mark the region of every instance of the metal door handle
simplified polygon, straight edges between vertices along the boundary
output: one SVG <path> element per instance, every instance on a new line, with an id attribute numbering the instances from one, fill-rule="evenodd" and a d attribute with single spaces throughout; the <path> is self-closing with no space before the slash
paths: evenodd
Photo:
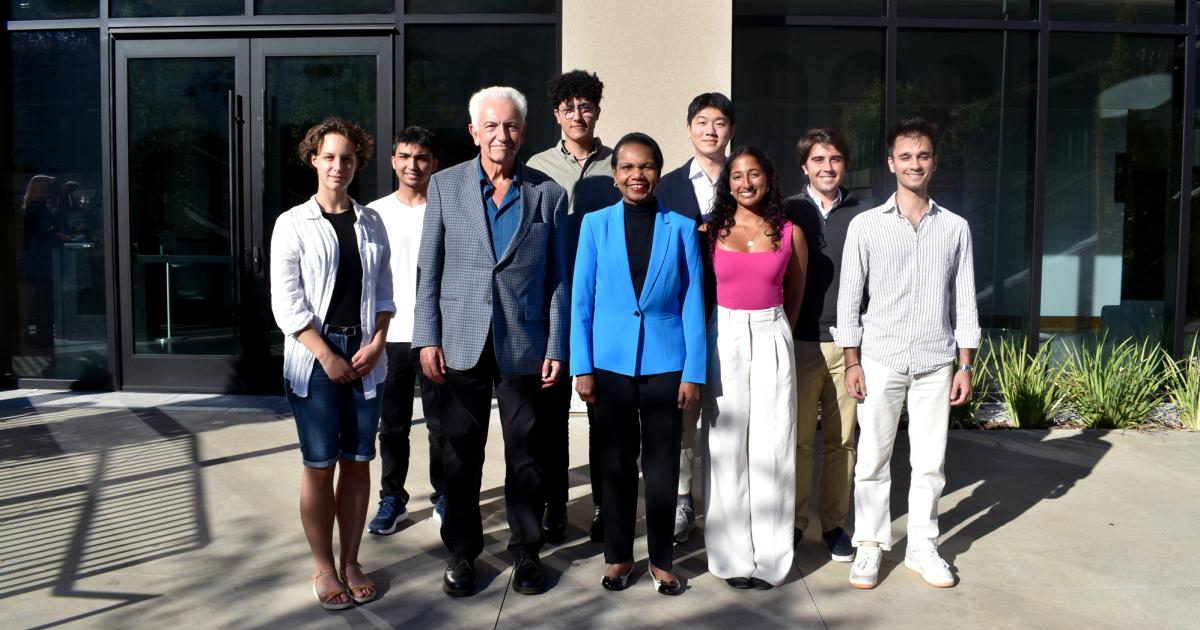
<path id="1" fill-rule="evenodd" d="M 261 274 L 263 270 L 262 257 L 262 250 L 259 246 L 252 247 L 252 262 L 253 272 L 257 275 Z"/>

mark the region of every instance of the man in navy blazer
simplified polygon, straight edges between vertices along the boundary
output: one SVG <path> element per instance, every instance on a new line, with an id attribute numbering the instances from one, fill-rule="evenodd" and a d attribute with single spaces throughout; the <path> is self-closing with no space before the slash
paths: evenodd
<path id="1" fill-rule="evenodd" d="M 442 589 L 451 596 L 467 596 L 475 593 L 474 562 L 484 547 L 478 495 L 494 385 L 505 444 L 505 500 L 511 534 L 508 547 L 514 558 L 513 588 L 524 595 L 543 592 L 546 578 L 537 554 L 542 544 L 544 446 L 540 445 L 533 404 L 539 391 L 566 377 L 562 367 L 568 357 L 569 280 L 566 272 L 567 198 L 565 191 L 544 173 L 518 164 L 516 157 L 526 133 L 527 99 L 510 87 L 487 87 L 470 99 L 471 133 L 481 155 L 431 177 L 419 259 L 413 347 L 419 347 L 423 373 L 442 387 L 439 408 L 442 423 L 446 505 L 440 534 L 450 554 Z"/>
<path id="2" fill-rule="evenodd" d="M 707 221 L 715 194 L 715 185 L 726 160 L 726 151 L 734 133 L 734 107 L 729 98 L 717 91 L 696 96 L 688 106 L 687 131 L 694 149 L 694 156 L 678 168 L 663 176 L 657 194 L 665 206 L 700 223 Z M 695 462 L 695 442 L 701 405 L 697 405 L 684 414 L 674 538 L 677 543 L 687 542 L 694 524 L 692 490 Z"/>

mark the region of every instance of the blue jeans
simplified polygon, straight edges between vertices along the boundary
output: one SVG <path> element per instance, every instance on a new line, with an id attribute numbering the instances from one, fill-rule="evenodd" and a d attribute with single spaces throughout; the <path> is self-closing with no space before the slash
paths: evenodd
<path id="1" fill-rule="evenodd" d="M 289 382 L 285 382 L 285 391 L 295 418 L 303 464 L 307 467 L 322 468 L 332 466 L 339 458 L 355 461 L 371 461 L 375 455 L 375 442 L 380 414 L 382 384 L 377 387 L 374 398 L 366 399 L 361 378 L 345 384 L 333 383 L 319 362 L 314 361 L 307 397 L 299 397 L 293 393 Z M 349 336 L 325 331 L 322 336 L 336 353 L 348 361 L 359 348 L 362 335 Z"/>

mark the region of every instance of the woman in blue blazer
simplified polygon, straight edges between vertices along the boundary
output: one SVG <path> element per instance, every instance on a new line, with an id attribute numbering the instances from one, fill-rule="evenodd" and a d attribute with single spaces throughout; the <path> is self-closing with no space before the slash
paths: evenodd
<path id="1" fill-rule="evenodd" d="M 615 182 L 623 201 L 585 216 L 582 224 L 573 279 L 570 364 L 580 398 L 591 405 L 599 433 L 600 462 L 592 462 L 594 474 L 603 474 L 604 536 L 607 569 L 601 585 L 608 590 L 622 590 L 631 582 L 638 479 L 637 461 L 640 453 L 645 481 L 646 524 L 651 577 L 659 593 L 677 596 L 684 588 L 672 571 L 672 538 L 680 444 L 682 411 L 698 403 L 699 391 L 705 379 L 706 351 L 702 263 L 695 222 L 664 207 L 654 196 L 664 162 L 658 144 L 646 134 L 630 133 L 615 145 L 612 161 Z"/>

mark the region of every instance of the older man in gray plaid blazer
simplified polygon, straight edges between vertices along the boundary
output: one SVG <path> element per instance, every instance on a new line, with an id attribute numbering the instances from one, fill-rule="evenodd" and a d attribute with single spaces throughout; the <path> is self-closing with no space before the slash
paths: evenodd
<path id="1" fill-rule="evenodd" d="M 483 89 L 470 99 L 471 131 L 481 155 L 431 177 L 419 259 L 413 347 L 421 347 L 422 371 L 442 388 L 439 405 L 443 437 L 442 449 L 446 490 L 441 536 L 450 554 L 442 588 L 451 596 L 468 596 L 475 592 L 473 561 L 484 549 L 478 497 L 494 385 L 505 443 L 505 498 L 511 534 L 508 546 L 514 558 L 514 588 L 524 594 L 541 593 L 546 582 L 538 554 L 542 541 L 543 494 L 542 471 L 548 445 L 541 443 L 544 431 L 536 430 L 535 400 L 541 390 L 568 376 L 562 366 L 568 357 L 567 199 L 565 191 L 544 173 L 520 165 L 515 158 L 525 135 L 526 100 L 513 88 L 496 87 Z"/>

